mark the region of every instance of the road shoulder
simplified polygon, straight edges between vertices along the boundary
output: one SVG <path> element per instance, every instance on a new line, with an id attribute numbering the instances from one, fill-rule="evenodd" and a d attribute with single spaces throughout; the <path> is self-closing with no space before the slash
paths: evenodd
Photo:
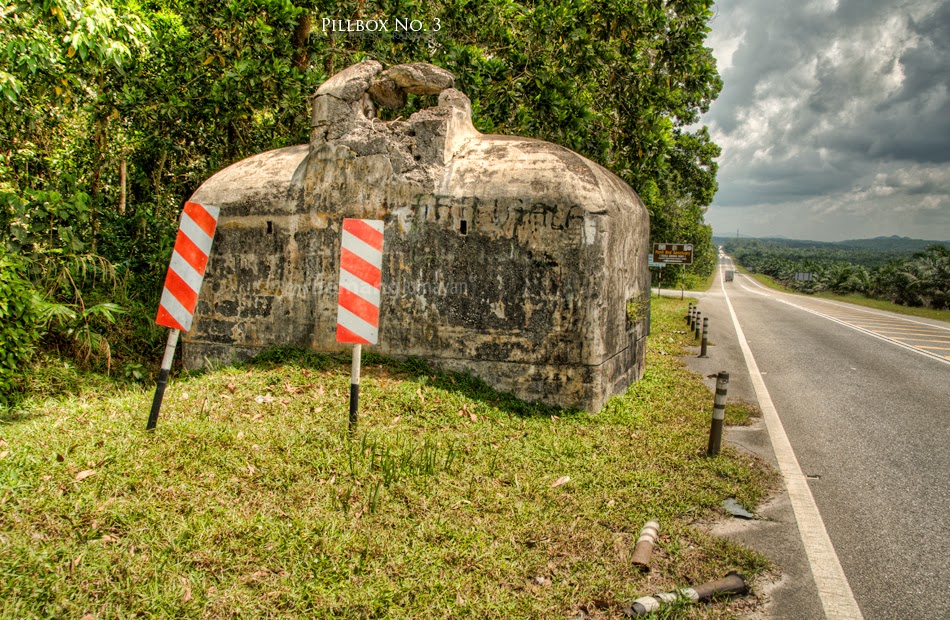
<path id="1" fill-rule="evenodd" d="M 750 520 L 729 518 L 707 525 L 712 533 L 746 545 L 764 554 L 777 565 L 779 572 L 759 579 L 753 587 L 762 604 L 749 617 L 758 620 L 801 620 L 820 619 L 825 617 L 786 488 L 782 484 L 772 497 L 754 510 L 757 518 Z M 694 348 L 693 355 L 683 358 L 690 370 L 700 374 L 711 391 L 715 390 L 716 374 L 723 370 L 730 373 L 728 401 L 757 403 L 754 389 L 719 284 L 718 277 L 713 286 L 698 302 L 699 310 L 710 322 L 708 358 L 699 358 L 699 347 Z M 767 430 L 761 418 L 756 418 L 752 425 L 726 428 L 725 440 L 738 450 L 758 456 L 777 469 L 778 465 Z"/>

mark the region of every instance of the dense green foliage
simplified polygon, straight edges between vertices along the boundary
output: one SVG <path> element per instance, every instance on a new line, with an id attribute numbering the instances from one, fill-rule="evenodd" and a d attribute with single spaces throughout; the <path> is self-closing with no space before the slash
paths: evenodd
<path id="1" fill-rule="evenodd" d="M 34 327 L 36 320 L 36 310 L 29 282 L 23 277 L 21 265 L 0 247 L 0 341 L 3 345 L 0 349 L 0 404 L 7 404 L 13 401 L 20 386 L 19 379 L 22 374 L 24 362 L 30 358 L 38 333 Z"/>
<path id="2" fill-rule="evenodd" d="M 950 309 L 950 245 L 931 244 L 926 250 L 912 254 L 896 252 L 876 252 L 865 247 L 853 248 L 846 243 L 834 244 L 765 239 L 725 239 L 723 243 L 724 249 L 749 271 L 768 275 L 790 288 L 806 293 L 829 292 L 840 294 L 855 293 L 908 306 Z M 796 280 L 796 273 L 811 273 L 812 280 Z"/>
<path id="3" fill-rule="evenodd" d="M 694 272 L 709 273 L 714 254 L 703 215 L 715 192 L 717 148 L 705 129 L 689 130 L 722 87 L 710 50 L 704 46 L 711 4 L 709 0 L 562 1 L 521 4 L 510 1 L 292 2 L 288 0 L 150 0 L 41 0 L 8 5 L 0 21 L 0 212 L 0 242 L 22 258 L 38 293 L 60 319 L 43 322 L 44 333 L 60 325 L 60 335 L 80 336 L 82 357 L 107 365 L 112 358 L 156 353 L 161 333 L 151 325 L 181 206 L 205 178 L 228 164 L 264 150 L 306 142 L 309 135 L 309 96 L 326 77 L 363 58 L 375 58 L 386 64 L 424 60 L 448 68 L 472 100 L 475 124 L 481 131 L 532 136 L 563 144 L 610 168 L 637 189 L 651 212 L 654 241 L 694 243 L 699 257 Z M 322 18 L 395 18 L 418 19 L 430 32 L 355 36 L 324 31 Z M 402 115 L 432 103 L 429 98 L 414 97 Z M 108 328 L 112 348 L 94 338 Z"/>

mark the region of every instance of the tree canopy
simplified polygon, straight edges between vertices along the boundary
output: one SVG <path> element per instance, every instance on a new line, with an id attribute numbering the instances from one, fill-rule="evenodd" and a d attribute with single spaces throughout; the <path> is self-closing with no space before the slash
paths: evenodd
<path id="1" fill-rule="evenodd" d="M 715 257 L 703 215 L 716 190 L 716 146 L 698 120 L 722 88 L 712 54 L 704 45 L 713 2 L 706 0 L 576 0 L 534 2 L 449 0 L 426 2 L 416 0 L 312 2 L 284 0 L 26 0 L 4 7 L 0 28 L 0 234 L 7 249 L 17 255 L 42 299 L 72 310 L 80 323 L 83 311 L 98 304 L 141 305 L 150 320 L 168 259 L 181 204 L 204 179 L 228 164 L 265 150 L 308 141 L 311 94 L 329 75 L 368 57 L 388 64 L 425 61 L 447 68 L 472 100 L 475 126 L 483 132 L 531 136 L 562 144 L 611 169 L 638 191 L 649 209 L 654 242 L 693 242 L 700 259 L 694 269 L 709 272 Z M 426 29 L 414 32 L 344 33 L 324 30 L 324 19 L 414 19 Z M 138 338 L 156 342 L 154 330 L 108 310 L 98 316 L 117 321 Z M 406 114 L 432 103 L 423 97 L 411 97 Z"/>
<path id="2" fill-rule="evenodd" d="M 806 293 L 829 292 L 839 294 L 858 294 L 913 307 L 927 307 L 937 310 L 950 309 L 950 246 L 933 242 L 923 250 L 913 253 L 907 250 L 888 250 L 885 243 L 864 244 L 878 249 L 868 249 L 859 242 L 822 243 L 767 239 L 723 239 L 723 248 L 749 271 L 770 276 L 789 288 Z M 807 279 L 796 279 L 796 274 L 809 273 Z"/>

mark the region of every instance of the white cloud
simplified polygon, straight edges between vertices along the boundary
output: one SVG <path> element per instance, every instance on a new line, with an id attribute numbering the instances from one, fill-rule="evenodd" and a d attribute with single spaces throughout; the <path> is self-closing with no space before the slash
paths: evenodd
<path id="1" fill-rule="evenodd" d="M 714 227 L 729 230 L 735 224 L 766 228 L 757 232 L 814 238 L 854 238 L 855 229 L 882 234 L 920 235 L 950 240 L 950 62 L 950 4 L 929 0 L 912 0 L 901 5 L 883 1 L 817 0 L 802 4 L 731 0 L 719 4 L 709 43 L 716 53 L 725 88 L 705 119 L 716 142 L 723 148 L 719 172 L 720 190 L 708 215 Z"/>

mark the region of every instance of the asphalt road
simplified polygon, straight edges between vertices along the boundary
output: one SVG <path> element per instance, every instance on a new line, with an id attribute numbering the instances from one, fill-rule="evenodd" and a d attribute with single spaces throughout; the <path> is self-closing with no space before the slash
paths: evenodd
<path id="1" fill-rule="evenodd" d="M 733 282 L 721 282 L 721 272 L 710 292 L 700 297 L 699 307 L 710 319 L 711 359 L 699 362 L 699 370 L 731 369 L 730 398 L 756 400 L 724 299 L 728 296 L 807 483 L 846 578 L 865 619 L 950 619 L 950 324 L 907 317 L 767 290 L 740 273 Z M 789 555 L 801 554 L 802 540 L 793 540 L 798 528 L 786 528 L 778 563 L 798 567 L 798 583 L 784 583 L 788 592 L 774 617 L 823 617 L 809 572 L 815 565 Z M 794 523 L 794 514 L 786 508 L 780 511 Z M 720 268 L 731 268 L 731 260 L 724 258 Z"/>

